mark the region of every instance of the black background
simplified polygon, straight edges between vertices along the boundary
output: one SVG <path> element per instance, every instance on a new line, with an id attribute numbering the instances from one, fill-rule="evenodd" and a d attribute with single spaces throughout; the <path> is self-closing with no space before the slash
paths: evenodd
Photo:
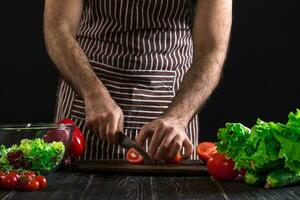
<path id="1" fill-rule="evenodd" d="M 229 52 L 221 82 L 219 86 L 200 113 L 200 140 L 215 139 L 217 130 L 229 121 L 239 121 L 248 126 L 253 125 L 258 117 L 264 120 L 268 120 L 286 122 L 288 113 L 300 106 L 300 81 L 299 77 L 300 59 L 300 38 L 299 24 L 300 16 L 298 0 L 283 1 L 277 0 L 257 1 L 246 1 L 234 1 L 234 12 L 231 42 Z M 23 1 L 12 0 L 1 2 L 0 13 L 1 20 L 0 31 L 0 47 L 1 51 L 0 58 L 0 123 L 33 122 L 52 122 L 53 118 L 58 74 L 48 56 L 44 46 L 42 26 L 43 16 L 43 1 L 35 1 L 31 0 Z"/>

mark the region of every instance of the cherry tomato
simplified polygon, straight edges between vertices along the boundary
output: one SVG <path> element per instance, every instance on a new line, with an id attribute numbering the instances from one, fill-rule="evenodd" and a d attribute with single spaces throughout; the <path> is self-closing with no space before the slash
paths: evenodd
<path id="1" fill-rule="evenodd" d="M 47 181 L 45 177 L 43 176 L 38 176 L 34 178 L 36 179 L 35 180 L 39 182 L 39 190 L 40 190 L 44 189 L 47 185 Z"/>
<path id="2" fill-rule="evenodd" d="M 133 148 L 131 148 L 131 150 L 130 148 L 126 154 L 126 160 L 132 164 L 142 164 L 144 160 L 144 158 Z"/>
<path id="3" fill-rule="evenodd" d="M 202 161 L 206 163 L 211 156 L 216 153 L 217 153 L 216 146 L 214 143 L 210 142 L 201 142 L 203 143 L 199 143 L 199 145 L 197 147 L 197 153 L 199 157 Z"/>
<path id="4" fill-rule="evenodd" d="M 175 157 L 174 158 L 170 160 L 166 160 L 167 163 L 174 164 L 179 164 L 183 159 L 181 155 L 179 154 L 181 153 L 177 153 Z"/>
<path id="5" fill-rule="evenodd" d="M 35 172 L 30 171 L 26 171 L 28 172 L 23 173 L 23 175 L 25 178 L 25 179 L 29 180 L 27 179 L 32 179 L 36 177 L 36 176 Z"/>
<path id="6" fill-rule="evenodd" d="M 4 178 L 6 174 L 2 171 L 0 171 L 0 188 L 2 188 L 2 181 Z"/>
<path id="7" fill-rule="evenodd" d="M 16 171 L 12 170 L 14 171 L 11 171 L 7 174 L 11 174 L 16 176 L 19 181 L 20 177 L 20 174 Z"/>
<path id="8" fill-rule="evenodd" d="M 29 182 L 26 189 L 30 191 L 38 190 L 40 186 L 39 187 L 39 182 L 37 180 L 33 180 Z"/>
<path id="9" fill-rule="evenodd" d="M 1 184 L 4 189 L 14 189 L 16 188 L 18 184 L 18 180 L 16 174 L 12 173 L 8 173 L 10 174 L 5 175 L 2 181 L 1 180 L 2 184 Z"/>
<path id="10" fill-rule="evenodd" d="M 24 172 L 23 174 L 21 174 L 19 182 L 19 188 L 23 190 L 28 190 L 28 188 L 27 188 L 29 183 L 33 180 L 35 179 L 36 175 L 34 172 L 30 171 L 28 171 Z"/>
<path id="11" fill-rule="evenodd" d="M 207 163 L 208 173 L 218 180 L 232 180 L 236 178 L 239 172 L 240 171 L 235 170 L 234 168 L 235 162 L 230 159 L 226 159 L 224 154 L 217 153 L 213 155 L 209 159 Z"/>
<path id="12" fill-rule="evenodd" d="M 75 127 L 72 138 L 68 153 L 72 156 L 79 156 L 83 154 L 85 149 L 86 143 L 86 141 L 83 135 L 80 130 L 76 125 Z M 60 123 L 67 124 L 75 125 L 74 121 L 73 121 L 70 119 L 65 119 L 60 122 Z"/>

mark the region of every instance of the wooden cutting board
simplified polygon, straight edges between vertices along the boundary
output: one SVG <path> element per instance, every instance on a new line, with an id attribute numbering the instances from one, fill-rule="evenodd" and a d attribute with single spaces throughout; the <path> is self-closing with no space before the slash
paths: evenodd
<path id="1" fill-rule="evenodd" d="M 198 160 L 193 160 L 185 161 L 180 164 L 161 164 L 163 163 L 152 165 L 135 165 L 131 164 L 126 161 L 122 160 L 91 160 L 85 161 L 77 161 L 72 163 L 70 170 L 75 171 L 106 173 L 131 174 L 138 175 L 136 174 L 143 175 L 188 175 L 197 176 L 204 175 L 208 175 L 207 168 L 204 163 Z"/>

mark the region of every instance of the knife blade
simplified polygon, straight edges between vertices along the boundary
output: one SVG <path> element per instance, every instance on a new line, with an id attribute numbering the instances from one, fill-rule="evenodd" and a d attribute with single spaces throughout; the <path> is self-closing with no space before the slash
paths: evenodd
<path id="1" fill-rule="evenodd" d="M 139 152 L 144 159 L 144 164 L 155 164 L 155 161 L 148 155 L 146 151 L 137 144 L 123 133 L 119 131 L 117 134 L 117 140 L 119 145 L 124 148 L 128 150 L 131 148 L 133 148 Z"/>

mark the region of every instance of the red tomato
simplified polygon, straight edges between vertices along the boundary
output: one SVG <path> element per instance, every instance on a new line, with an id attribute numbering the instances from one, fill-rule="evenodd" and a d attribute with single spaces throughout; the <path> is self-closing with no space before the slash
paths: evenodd
<path id="1" fill-rule="evenodd" d="M 2 187 L 5 189 L 15 189 L 18 185 L 18 180 L 16 174 L 12 173 L 8 173 L 10 174 L 5 175 L 2 181 L 1 182 Z"/>
<path id="2" fill-rule="evenodd" d="M 35 176 L 36 178 L 36 176 L 35 172 L 29 171 L 25 171 L 27 172 L 23 173 L 23 176 L 26 178 L 32 178 L 32 180 Z"/>
<path id="3" fill-rule="evenodd" d="M 39 187 L 39 182 L 37 180 L 33 180 L 29 182 L 26 189 L 32 191 L 38 190 L 40 186 Z"/>
<path id="4" fill-rule="evenodd" d="M 242 168 L 239 173 L 243 176 L 241 177 L 245 177 L 246 171 L 246 169 L 244 168 Z"/>
<path id="5" fill-rule="evenodd" d="M 144 158 L 133 148 L 131 148 L 131 150 L 130 148 L 126 154 L 126 160 L 132 164 L 142 164 L 144 160 Z"/>
<path id="6" fill-rule="evenodd" d="M 36 179 L 35 180 L 39 182 L 39 190 L 40 190 L 44 189 L 47 185 L 47 181 L 45 177 L 43 176 L 38 176 L 34 178 Z"/>
<path id="7" fill-rule="evenodd" d="M 59 122 L 65 124 L 75 125 L 75 122 L 73 120 L 69 119 L 63 119 L 63 120 Z"/>
<path id="8" fill-rule="evenodd" d="M 11 174 L 16 176 L 19 181 L 20 177 L 20 174 L 16 171 L 12 170 L 14 171 L 11 171 L 7 174 Z"/>
<path id="9" fill-rule="evenodd" d="M 24 172 L 22 175 L 21 173 L 19 184 L 19 188 L 23 190 L 28 190 L 28 188 L 27 188 L 29 183 L 33 180 L 35 179 L 36 175 L 34 172 L 30 171 L 28 171 Z"/>
<path id="10" fill-rule="evenodd" d="M 200 159 L 206 163 L 211 156 L 216 153 L 217 153 L 216 146 L 214 143 L 210 142 L 201 142 L 197 147 L 197 153 Z"/>
<path id="11" fill-rule="evenodd" d="M 174 164 L 179 164 L 182 160 L 183 159 L 181 155 L 179 154 L 181 153 L 177 153 L 175 157 L 174 158 L 170 160 L 166 160 L 167 163 Z"/>
<path id="12" fill-rule="evenodd" d="M 239 172 L 240 171 L 235 170 L 234 168 L 235 162 L 230 159 L 226 159 L 224 154 L 217 153 L 213 155 L 212 156 L 208 161 L 207 164 L 208 171 L 210 174 L 211 175 L 218 180 L 231 180 L 235 179 Z"/>
<path id="13" fill-rule="evenodd" d="M 83 135 L 80 130 L 76 125 L 75 127 L 72 138 L 70 146 L 68 151 L 71 156 L 79 156 L 83 154 L 85 149 L 86 143 L 86 141 Z M 66 124 L 70 124 L 75 125 L 75 123 L 70 119 L 65 119 L 60 122 L 61 123 Z"/>
<path id="14" fill-rule="evenodd" d="M 0 188 L 2 188 L 2 181 L 4 178 L 6 174 L 2 171 L 0 171 Z"/>

